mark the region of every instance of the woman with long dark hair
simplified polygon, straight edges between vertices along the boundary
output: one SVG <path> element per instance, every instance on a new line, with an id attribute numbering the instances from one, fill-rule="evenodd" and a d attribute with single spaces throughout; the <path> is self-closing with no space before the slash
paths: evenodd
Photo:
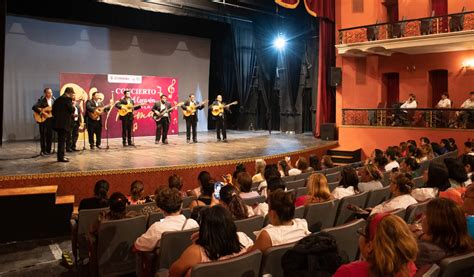
<path id="1" fill-rule="evenodd" d="M 339 186 L 335 188 L 333 192 L 332 193 L 333 197 L 337 199 L 340 199 L 344 197 L 354 195 L 359 192 L 358 186 L 359 180 L 357 173 L 355 169 L 351 167 L 345 167 L 341 172 L 341 178 L 339 182 Z"/>
<path id="2" fill-rule="evenodd" d="M 234 187 L 230 185 L 225 185 L 227 186 L 222 187 L 219 193 L 220 199 L 220 204 L 224 207 L 228 209 L 232 215 L 233 219 L 236 220 L 244 219 L 249 217 L 249 211 L 253 216 L 253 210 L 244 203 L 238 192 Z"/>

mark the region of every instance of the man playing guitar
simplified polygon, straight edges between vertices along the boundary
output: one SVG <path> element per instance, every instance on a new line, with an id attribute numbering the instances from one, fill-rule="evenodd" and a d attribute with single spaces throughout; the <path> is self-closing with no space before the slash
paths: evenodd
<path id="1" fill-rule="evenodd" d="M 212 103 L 211 108 L 211 112 L 213 116 L 213 119 L 217 120 L 216 121 L 216 126 L 217 140 L 221 142 L 221 132 L 222 134 L 222 141 L 226 143 L 227 141 L 226 131 L 225 114 L 225 110 L 229 111 L 229 106 L 222 103 L 222 97 L 221 95 L 217 95 L 216 100 Z"/>
<path id="2" fill-rule="evenodd" d="M 197 111 L 203 109 L 205 104 L 208 101 L 204 101 L 201 105 L 198 101 L 196 101 L 194 93 L 190 93 L 188 100 L 184 102 L 184 103 L 181 107 L 183 111 L 183 116 L 186 121 L 186 142 L 190 144 L 191 132 L 192 128 L 192 138 L 194 143 L 197 143 L 197 121 L 198 123 Z"/>
<path id="3" fill-rule="evenodd" d="M 127 141 L 129 146 L 134 146 L 132 139 L 132 134 L 133 122 L 134 118 L 133 111 L 141 108 L 141 105 L 135 105 L 133 100 L 130 96 L 130 91 L 126 90 L 124 92 L 124 97 L 114 106 L 121 112 L 125 110 L 129 111 L 126 113 L 122 113 L 119 117 L 122 122 L 122 142 L 124 147 L 127 146 Z"/>
<path id="4" fill-rule="evenodd" d="M 41 121 L 37 121 L 39 125 L 40 135 L 40 139 L 41 151 L 40 155 L 42 156 L 51 154 L 52 138 L 52 114 L 51 112 L 53 104 L 55 100 L 52 94 L 51 88 L 45 88 L 43 92 L 44 94 L 37 102 L 32 108 L 34 112 L 38 115 Z"/>
<path id="5" fill-rule="evenodd" d="M 86 122 L 88 134 L 90 149 L 94 149 L 94 145 L 99 149 L 101 149 L 101 142 L 102 124 L 101 120 L 102 118 L 100 114 L 96 115 L 96 112 L 104 107 L 102 100 L 99 96 L 99 92 L 94 92 L 91 99 L 86 102 Z M 110 108 L 109 106 L 103 109 L 106 113 Z M 96 139 L 94 144 L 94 134 Z"/>
<path id="6" fill-rule="evenodd" d="M 155 103 L 152 109 L 156 123 L 156 129 L 155 144 L 159 144 L 160 138 L 163 144 L 168 144 L 167 136 L 171 118 L 170 117 L 170 112 L 167 112 L 172 109 L 172 105 L 167 101 L 167 97 L 163 94 L 160 99 L 162 100 Z"/>

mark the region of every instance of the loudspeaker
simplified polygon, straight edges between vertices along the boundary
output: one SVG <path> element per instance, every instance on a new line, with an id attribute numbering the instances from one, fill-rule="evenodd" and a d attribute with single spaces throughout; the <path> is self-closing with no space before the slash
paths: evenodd
<path id="1" fill-rule="evenodd" d="M 321 124 L 320 131 L 320 136 L 322 140 L 330 141 L 335 140 L 336 140 L 336 132 L 335 123 L 323 123 L 325 124 Z"/>
<path id="2" fill-rule="evenodd" d="M 330 86 L 335 87 L 336 87 L 341 84 L 342 78 L 342 71 L 340 67 L 331 67 L 330 70 Z"/>

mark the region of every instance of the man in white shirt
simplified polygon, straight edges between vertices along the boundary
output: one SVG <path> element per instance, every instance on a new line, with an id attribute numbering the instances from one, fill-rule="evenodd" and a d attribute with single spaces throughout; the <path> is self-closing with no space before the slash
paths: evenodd
<path id="1" fill-rule="evenodd" d="M 390 149 L 386 151 L 386 155 L 389 162 L 386 166 L 385 164 L 385 170 L 386 172 L 390 172 L 395 168 L 399 168 L 400 166 L 396 159 L 396 155 L 395 151 L 394 151 Z"/>
<path id="2" fill-rule="evenodd" d="M 179 191 L 175 189 L 167 188 L 160 190 L 156 198 L 157 206 L 163 211 L 165 218 L 160 221 L 155 223 L 149 227 L 149 229 L 136 240 L 134 245 L 136 250 L 143 251 L 152 251 L 158 247 L 163 233 L 171 231 L 178 231 L 196 228 L 200 228 L 198 224 L 194 219 L 186 219 L 184 215 L 181 214 L 182 202 L 183 202 Z"/>
<path id="3" fill-rule="evenodd" d="M 460 123 L 461 127 L 462 127 L 466 128 L 468 123 L 474 121 L 474 91 L 470 91 L 470 98 L 463 102 L 463 104 L 459 107 L 462 109 L 466 109 L 466 111 L 461 111 L 456 113 L 458 116 L 458 123 Z"/>
<path id="4" fill-rule="evenodd" d="M 441 98 L 435 107 L 438 108 L 444 109 L 445 108 L 451 108 L 452 103 L 450 99 L 449 98 L 449 94 L 446 92 L 441 95 Z"/>
<path id="5" fill-rule="evenodd" d="M 52 142 L 52 119 L 51 112 L 52 106 L 55 100 L 53 96 L 52 89 L 50 88 L 45 88 L 43 91 L 43 95 L 35 104 L 32 108 L 34 112 L 38 114 L 45 121 L 41 122 L 38 122 L 40 134 L 40 142 L 41 150 L 40 155 L 42 156 L 51 154 Z"/>
<path id="6" fill-rule="evenodd" d="M 400 109 L 395 110 L 393 116 L 394 120 L 393 121 L 392 126 L 401 125 L 406 125 L 408 122 L 408 113 L 406 109 L 416 109 L 417 107 L 417 103 L 415 94 L 411 93 L 408 98 L 400 107 Z"/>

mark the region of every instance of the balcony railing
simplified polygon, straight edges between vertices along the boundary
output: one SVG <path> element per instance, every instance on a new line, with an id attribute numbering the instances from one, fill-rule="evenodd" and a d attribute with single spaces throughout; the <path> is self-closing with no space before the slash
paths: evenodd
<path id="1" fill-rule="evenodd" d="M 410 127 L 433 128 L 457 128 L 474 129 L 474 109 L 426 109 L 428 108 L 412 109 L 380 108 L 378 109 L 342 109 L 342 125 L 370 126 L 401 126 Z"/>
<path id="2" fill-rule="evenodd" d="M 338 37 L 339 44 L 347 44 L 379 40 L 395 39 L 402 37 L 413 37 L 425 35 L 455 32 L 466 30 L 474 30 L 474 11 L 467 11 L 469 12 L 464 12 L 440 16 L 430 17 L 399 21 L 394 23 L 379 23 L 375 24 L 342 29 L 338 30 Z"/>

